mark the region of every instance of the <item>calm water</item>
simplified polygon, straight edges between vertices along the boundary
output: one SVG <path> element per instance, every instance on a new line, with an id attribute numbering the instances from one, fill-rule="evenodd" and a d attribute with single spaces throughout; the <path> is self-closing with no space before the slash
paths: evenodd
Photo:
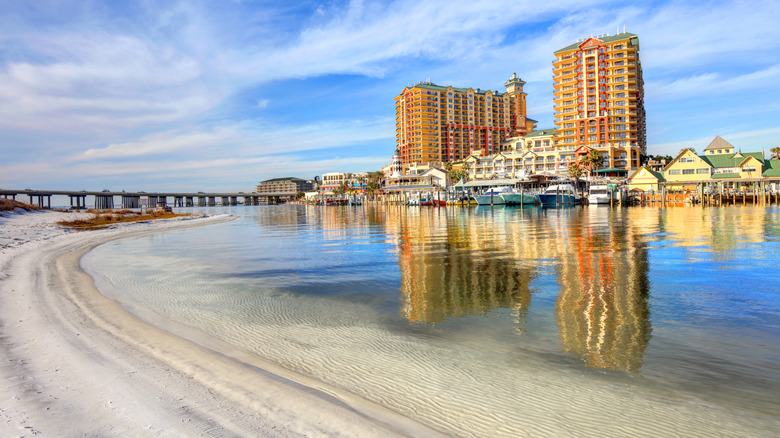
<path id="1" fill-rule="evenodd" d="M 82 262 L 103 291 L 161 326 L 168 320 L 188 326 L 239 349 L 414 418 L 450 434 L 460 436 L 618 435 L 775 436 L 780 404 L 780 208 L 571 208 L 567 209 L 352 207 L 270 206 L 202 210 L 240 215 L 234 222 L 121 239 L 94 249 Z"/>

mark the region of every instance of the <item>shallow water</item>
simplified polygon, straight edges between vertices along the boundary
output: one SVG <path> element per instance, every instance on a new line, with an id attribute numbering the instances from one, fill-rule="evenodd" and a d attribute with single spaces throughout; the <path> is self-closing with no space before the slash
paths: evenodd
<path id="1" fill-rule="evenodd" d="M 268 206 L 201 210 L 237 214 L 241 218 L 227 223 L 120 239 L 96 248 L 82 260 L 102 291 L 143 315 L 155 315 L 194 328 L 239 349 L 411 417 L 455 436 L 592 435 L 688 435 L 773 436 L 780 411 L 780 289 L 777 284 L 780 249 L 780 208 L 569 208 L 565 209 L 455 208 Z"/>

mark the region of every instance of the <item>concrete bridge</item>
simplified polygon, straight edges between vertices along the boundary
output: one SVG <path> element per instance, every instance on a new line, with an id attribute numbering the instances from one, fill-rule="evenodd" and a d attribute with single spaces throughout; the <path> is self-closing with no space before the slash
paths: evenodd
<path id="1" fill-rule="evenodd" d="M 31 189 L 19 190 L 12 190 L 0 189 L 0 195 L 7 199 L 16 200 L 16 196 L 27 196 L 30 204 L 43 208 L 51 208 L 51 197 L 56 195 L 69 197 L 71 208 L 87 208 L 87 196 L 94 197 L 94 209 L 111 209 L 117 207 L 132 209 L 133 208 L 141 208 L 142 204 L 153 208 L 157 206 L 190 207 L 229 206 L 239 205 L 239 198 L 242 205 L 261 205 L 276 204 L 294 196 L 296 193 L 216 193 L 146 192 L 81 191 L 61 190 L 35 190 Z M 117 197 L 121 198 L 115 206 L 114 201 Z M 172 202 L 168 203 L 169 198 Z"/>

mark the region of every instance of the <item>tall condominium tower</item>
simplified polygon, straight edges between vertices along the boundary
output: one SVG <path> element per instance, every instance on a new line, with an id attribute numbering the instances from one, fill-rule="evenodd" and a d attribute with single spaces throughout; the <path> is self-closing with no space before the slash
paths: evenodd
<path id="1" fill-rule="evenodd" d="M 582 39 L 571 45 L 554 52 L 553 71 L 555 103 L 556 145 L 582 153 L 592 150 L 599 150 L 604 158 L 604 167 L 629 171 L 640 167 L 640 154 L 646 154 L 645 112 L 643 102 L 643 84 L 641 64 L 639 58 L 639 43 L 637 35 L 625 32 L 614 35 L 603 35 Z"/>
<path id="2" fill-rule="evenodd" d="M 466 158 L 473 151 L 480 150 L 487 155 L 497 152 L 502 142 L 512 137 L 523 135 L 533 130 L 535 121 L 527 118 L 526 105 L 526 95 L 523 91 L 524 82 L 514 73 L 505 84 L 506 92 L 447 86 L 441 86 L 428 82 L 421 82 L 406 88 L 396 97 L 396 130 L 397 146 L 404 166 L 414 162 L 420 163 L 449 162 Z"/>

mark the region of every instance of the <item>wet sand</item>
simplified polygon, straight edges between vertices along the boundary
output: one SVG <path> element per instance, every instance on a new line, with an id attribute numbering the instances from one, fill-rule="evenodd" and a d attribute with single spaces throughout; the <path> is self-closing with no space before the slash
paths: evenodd
<path id="1" fill-rule="evenodd" d="M 405 417 L 314 382 L 283 376 L 275 370 L 221 354 L 140 321 L 115 301 L 102 295 L 79 266 L 80 257 L 95 246 L 118 237 L 179 227 L 200 226 L 232 219 L 225 215 L 194 219 L 158 221 L 140 224 L 124 224 L 111 229 L 86 232 L 70 232 L 54 224 L 59 220 L 73 218 L 79 213 L 38 212 L 0 216 L 0 355 L 3 359 L 0 365 L 0 436 L 273 436 L 348 436 L 371 437 L 406 436 L 436 436 L 440 434 Z"/>

